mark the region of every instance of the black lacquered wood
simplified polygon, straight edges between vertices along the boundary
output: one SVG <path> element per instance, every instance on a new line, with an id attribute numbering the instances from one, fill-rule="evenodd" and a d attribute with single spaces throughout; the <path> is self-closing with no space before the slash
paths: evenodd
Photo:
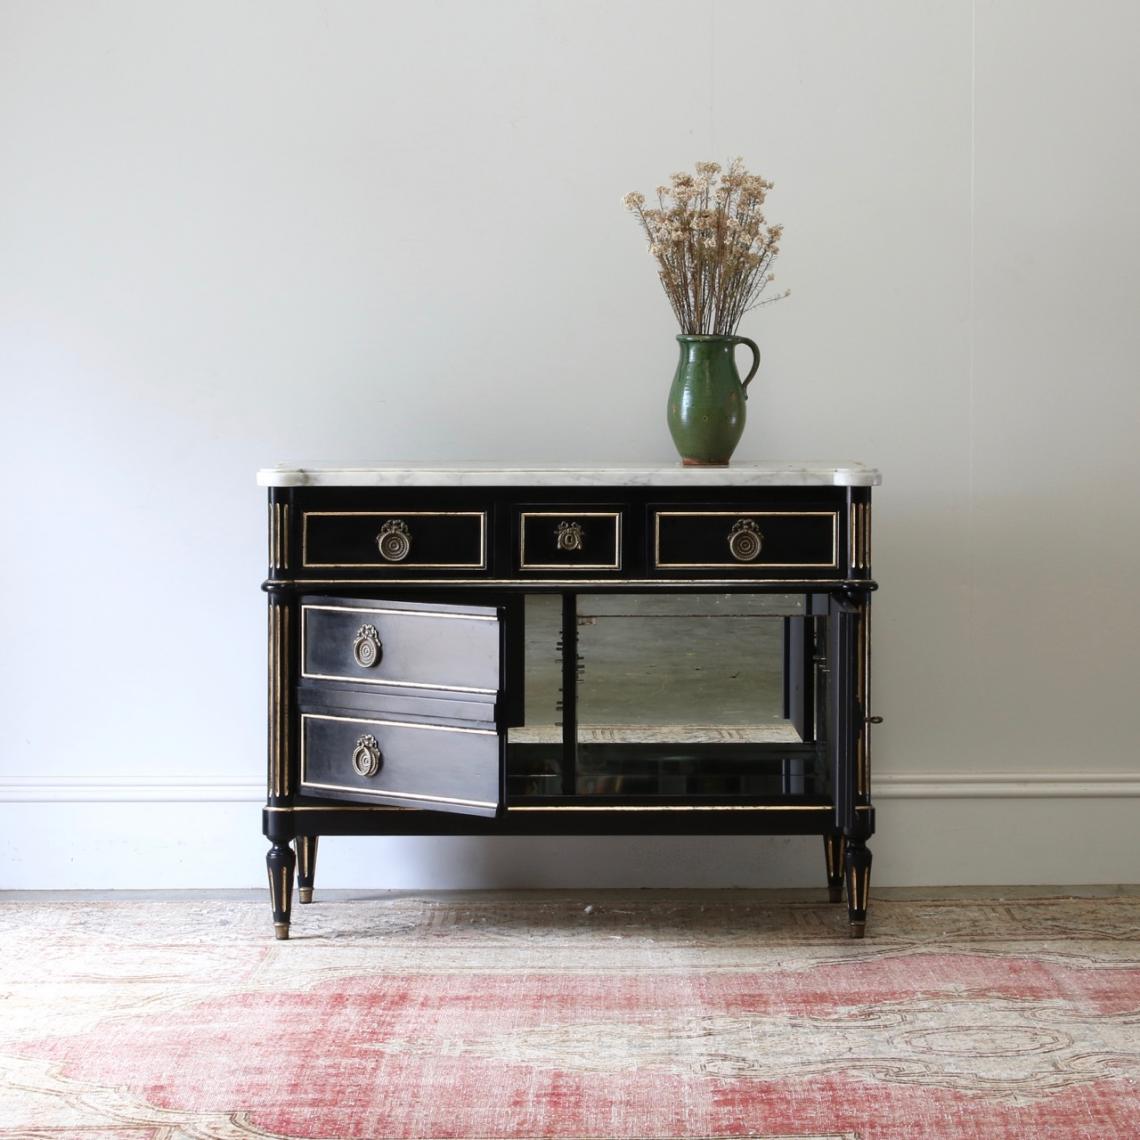
<path id="1" fill-rule="evenodd" d="M 297 884 L 300 902 L 304 904 L 312 901 L 315 878 L 318 836 L 298 836 L 295 842 L 295 849 L 297 860 Z"/>
<path id="2" fill-rule="evenodd" d="M 616 573 L 622 569 L 626 511 L 622 505 L 585 507 L 573 503 L 566 505 L 540 503 L 515 509 L 515 530 L 517 534 L 516 567 L 522 573 L 563 571 L 569 573 L 593 572 Z"/>
<path id="3" fill-rule="evenodd" d="M 560 643 L 562 658 L 561 712 L 562 718 L 562 790 L 564 795 L 574 795 L 576 788 L 578 706 L 578 660 L 577 596 L 572 593 L 565 593 L 562 599 L 562 631 Z"/>
<path id="4" fill-rule="evenodd" d="M 691 507 L 664 507 L 651 509 L 650 526 L 652 564 L 656 571 L 677 573 L 761 571 L 779 576 L 808 573 L 835 577 L 841 574 L 839 512 L 834 510 L 766 510 L 753 502 L 738 507 L 713 504 Z M 734 553 L 733 533 L 738 529 L 749 529 L 757 536 L 755 557 L 743 558 Z"/>
<path id="5" fill-rule="evenodd" d="M 291 915 L 293 883 L 293 875 L 296 863 L 296 855 L 288 844 L 274 843 L 267 855 L 266 860 L 272 913 L 276 937 L 280 939 L 288 938 Z"/>
<path id="6" fill-rule="evenodd" d="M 390 510 L 379 512 L 328 511 L 314 510 L 305 513 L 302 520 L 303 564 L 306 569 L 357 569 L 362 567 L 399 572 L 406 569 L 485 570 L 487 565 L 487 518 L 484 510 L 464 510 L 448 503 L 443 509 L 418 511 L 395 500 Z M 385 557 L 381 536 L 391 523 L 402 527 L 406 537 L 407 552 L 399 557 Z"/>
<path id="7" fill-rule="evenodd" d="M 849 831 L 854 828 L 857 802 L 855 761 L 858 735 L 862 731 L 856 699 L 858 610 L 846 599 L 832 598 L 827 627 L 827 705 L 829 746 L 831 751 L 835 809 L 835 828 Z"/>
<path id="8" fill-rule="evenodd" d="M 851 937 L 858 938 L 864 937 L 869 901 L 869 892 L 872 856 L 864 838 L 856 836 L 847 838 L 845 854 L 845 862 L 849 923 Z"/>
<path id="9" fill-rule="evenodd" d="M 844 878 L 844 837 L 842 832 L 834 831 L 824 834 L 823 838 L 827 884 L 830 903 L 842 903 Z"/>
<path id="10" fill-rule="evenodd" d="M 820 835 L 828 856 L 828 892 L 835 898 L 838 849 L 842 842 L 852 931 L 865 929 L 874 814 L 865 780 L 866 617 L 870 598 L 870 491 L 865 488 L 793 487 L 700 489 L 654 487 L 274 488 L 270 494 L 270 793 L 264 821 L 278 937 L 289 932 L 293 843 L 297 843 L 302 900 L 309 894 L 318 835 Z M 583 745 L 578 732 L 578 604 L 593 594 L 789 594 L 803 597 L 803 614 L 783 618 L 784 711 L 802 745 Z M 518 747 L 508 742 L 511 726 L 525 726 L 528 687 L 525 595 L 556 594 L 562 610 L 561 727 L 549 742 Z M 409 548 L 401 560 L 384 560 L 377 538 L 391 520 L 406 522 Z M 754 522 L 761 548 L 755 560 L 740 561 L 729 541 L 733 525 Z M 354 751 L 363 737 L 373 737 L 381 760 L 368 775 L 353 766 Z M 377 660 L 352 648 L 365 625 L 376 626 Z M 581 544 L 558 545 L 561 523 L 581 526 Z M 463 615 L 492 618 L 480 632 Z"/>
<path id="11" fill-rule="evenodd" d="M 493 724 L 437 725 L 420 719 L 399 719 L 379 709 L 371 717 L 352 717 L 329 713 L 303 713 L 301 717 L 301 774 L 298 788 L 306 795 L 494 816 L 499 807 L 499 738 Z M 380 754 L 380 764 L 374 775 L 362 775 L 354 766 L 354 756 L 362 739 L 374 739 Z"/>
<path id="12" fill-rule="evenodd" d="M 355 682 L 362 685 L 493 693 L 499 689 L 499 613 L 494 607 L 319 597 L 304 597 L 300 604 L 303 681 Z M 372 664 L 361 664 L 356 648 L 363 630 L 368 630 L 367 642 L 378 647 Z"/>

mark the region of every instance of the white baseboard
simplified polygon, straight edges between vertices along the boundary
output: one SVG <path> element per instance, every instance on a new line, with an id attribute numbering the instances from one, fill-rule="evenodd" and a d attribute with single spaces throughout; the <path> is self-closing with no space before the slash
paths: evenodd
<path id="1" fill-rule="evenodd" d="M 875 801 L 897 799 L 935 799 L 958 798 L 972 799 L 1111 798 L 1140 796 L 1140 774 L 1118 773 L 1069 774 L 1057 773 L 961 773 L 953 774 L 902 773 L 877 775 L 873 782 L 873 797 Z"/>
<path id="2" fill-rule="evenodd" d="M 1075 774 L 1053 773 L 905 773 L 877 775 L 874 782 L 874 800 L 913 799 L 1006 799 L 1140 797 L 1140 773 L 1085 773 Z M 177 803 L 264 802 L 264 783 L 240 779 L 176 777 L 164 778 L 108 777 L 42 779 L 0 778 L 0 803 L 127 803 L 150 802 Z"/>
<path id="3" fill-rule="evenodd" d="M 1117 774 L 881 775 L 874 784 L 879 829 L 872 841 L 875 883 L 902 886 L 1134 883 L 1140 863 L 1140 830 L 1135 824 L 1140 777 Z M 265 842 L 260 832 L 261 783 L 234 779 L 24 779 L 0 778 L 0 889 L 130 889 L 263 887 Z M 330 837 L 321 842 L 317 887 L 424 890 L 495 888 L 710 887 L 821 887 L 822 847 L 813 837 L 457 837 Z"/>
<path id="4" fill-rule="evenodd" d="M 167 778 L 105 777 L 101 778 L 0 778 L 0 803 L 130 803 L 149 802 L 174 803 L 265 802 L 265 783 L 239 779 L 178 777 Z"/>

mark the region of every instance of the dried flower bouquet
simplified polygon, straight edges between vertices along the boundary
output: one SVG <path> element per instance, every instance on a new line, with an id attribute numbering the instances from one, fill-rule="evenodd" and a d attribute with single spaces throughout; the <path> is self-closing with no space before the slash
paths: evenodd
<path id="1" fill-rule="evenodd" d="M 788 296 L 788 291 L 760 302 L 759 296 L 774 278 L 769 269 L 777 254 L 783 226 L 767 224 L 763 210 L 766 194 L 774 184 L 748 172 L 737 157 L 721 175 L 721 166 L 712 162 L 697 162 L 695 176 L 684 172 L 671 175 L 670 185 L 657 187 L 658 207 L 646 208 L 646 196 L 632 191 L 622 201 L 637 217 L 649 241 L 649 252 L 657 259 L 660 278 L 683 334 L 733 336 L 747 310 Z"/>

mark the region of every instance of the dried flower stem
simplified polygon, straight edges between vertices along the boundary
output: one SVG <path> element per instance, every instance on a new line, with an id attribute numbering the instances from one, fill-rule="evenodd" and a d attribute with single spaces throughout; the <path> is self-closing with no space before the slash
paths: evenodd
<path id="1" fill-rule="evenodd" d="M 696 163 L 696 176 L 683 172 L 672 175 L 670 185 L 657 187 L 657 207 L 645 209 L 646 196 L 635 192 L 626 195 L 622 202 L 635 214 L 649 242 L 649 251 L 657 260 L 660 279 L 683 334 L 734 335 L 745 312 L 789 295 L 785 292 L 760 302 L 760 295 L 773 278 L 769 268 L 778 253 L 782 225 L 767 225 L 762 206 L 773 184 L 746 171 L 740 158 L 734 159 L 718 181 L 721 169 L 717 163 Z"/>

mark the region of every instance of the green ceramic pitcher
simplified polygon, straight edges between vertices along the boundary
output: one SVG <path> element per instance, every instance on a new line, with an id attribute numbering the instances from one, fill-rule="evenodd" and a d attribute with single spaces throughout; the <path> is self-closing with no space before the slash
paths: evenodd
<path id="1" fill-rule="evenodd" d="M 671 435 L 685 465 L 727 465 L 745 429 L 747 386 L 756 374 L 760 363 L 760 353 L 756 344 L 744 336 L 678 334 L 680 357 L 669 393 L 667 419 Z M 753 355 L 752 366 L 742 383 L 735 362 L 735 347 L 739 344 L 748 345 Z"/>

